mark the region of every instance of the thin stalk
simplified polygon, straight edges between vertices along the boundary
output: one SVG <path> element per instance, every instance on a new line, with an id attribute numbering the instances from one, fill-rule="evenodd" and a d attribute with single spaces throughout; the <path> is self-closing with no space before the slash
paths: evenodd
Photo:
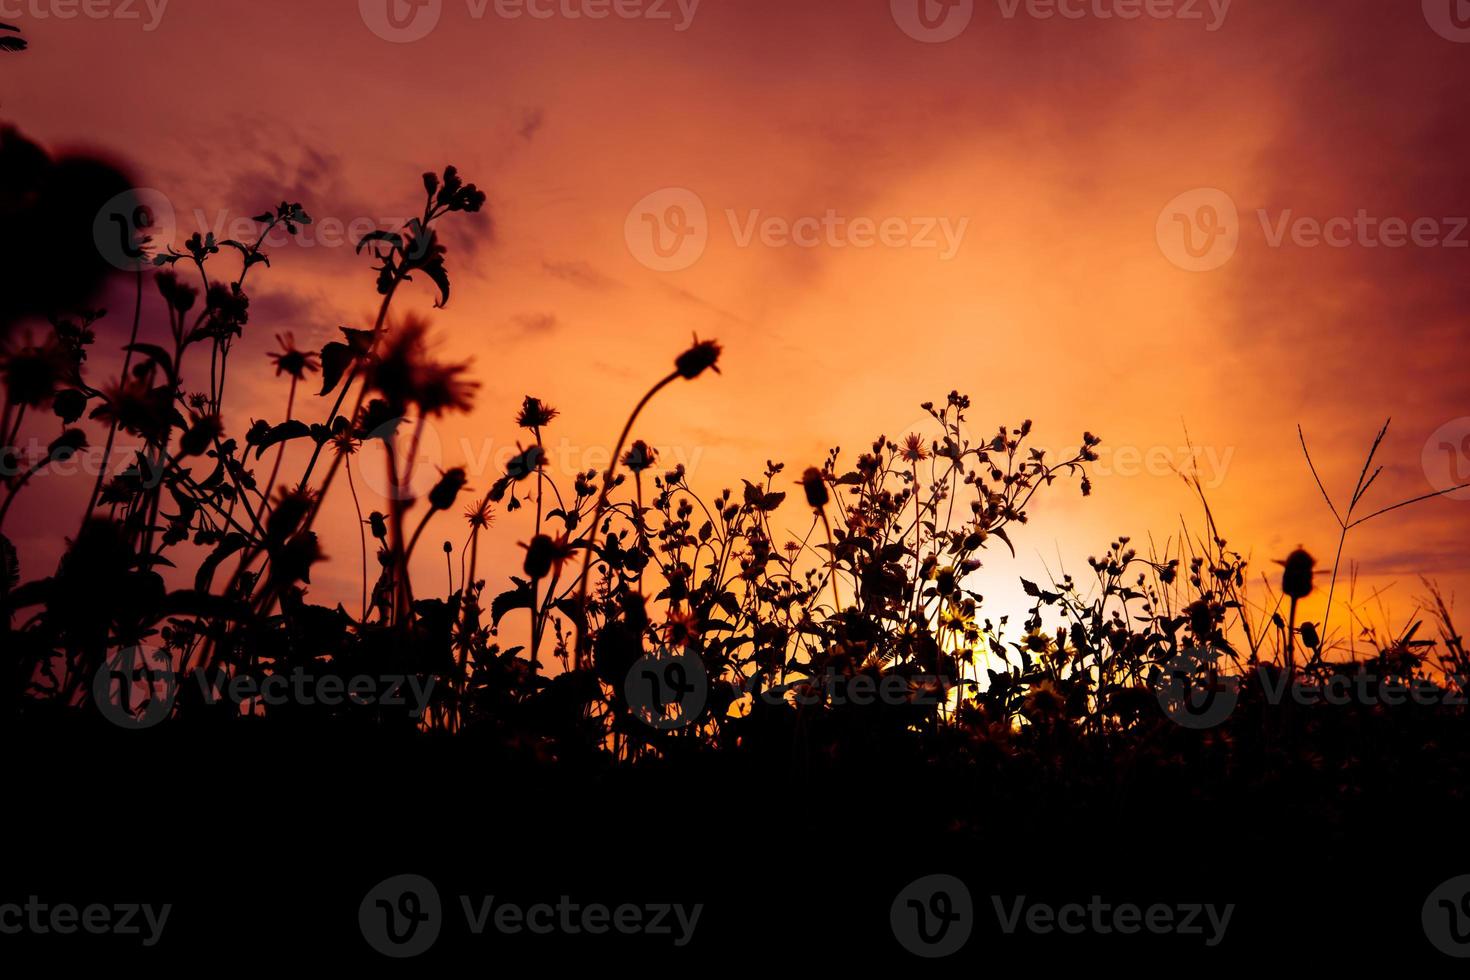
<path id="1" fill-rule="evenodd" d="M 577 626 L 578 634 L 574 663 L 575 669 L 580 669 L 586 639 L 585 624 L 587 617 L 587 583 L 599 528 L 612 486 L 613 477 L 626 440 L 641 411 L 659 391 L 680 377 L 680 371 L 676 370 L 657 382 L 639 401 L 630 415 L 621 433 L 604 476 L 586 546 L 586 552 L 578 584 L 578 607 L 581 613 Z"/>
<path id="2" fill-rule="evenodd" d="M 357 494 L 349 465 L 347 469 L 347 476 L 357 518 L 361 549 L 362 584 L 361 589 L 362 622 L 366 622 L 367 616 L 367 556 L 366 533 L 359 499 Z"/>
<path id="3" fill-rule="evenodd" d="M 283 440 L 279 445 L 272 471 L 266 482 L 265 487 L 267 499 L 274 489 L 275 482 L 280 470 L 287 441 Z M 286 410 L 285 421 L 290 422 L 293 416 L 295 399 L 299 378 L 293 374 L 288 393 L 288 402 Z"/>
<path id="4" fill-rule="evenodd" d="M 90 517 L 97 504 L 103 484 L 109 470 L 111 454 L 113 448 L 118 426 L 118 422 L 115 412 L 108 431 L 98 474 L 84 516 L 84 520 Z M 136 343 L 140 327 L 143 268 L 139 266 L 136 277 L 135 300 L 135 308 L 129 341 L 125 354 L 119 385 L 126 385 L 133 352 L 132 348 Z"/>

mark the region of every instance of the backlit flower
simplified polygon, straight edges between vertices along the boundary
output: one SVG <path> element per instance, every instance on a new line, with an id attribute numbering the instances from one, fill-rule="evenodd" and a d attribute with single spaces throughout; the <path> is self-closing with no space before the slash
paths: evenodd
<path id="1" fill-rule="evenodd" d="M 526 396 L 515 420 L 520 427 L 531 429 L 537 429 L 545 427 L 559 414 L 557 410 L 539 399 L 532 396 Z"/>
<path id="2" fill-rule="evenodd" d="M 267 356 L 276 367 L 276 376 L 287 374 L 299 381 L 308 374 L 315 373 L 319 370 L 317 355 L 311 352 L 301 351 L 295 347 L 293 334 L 289 332 L 275 336 L 282 349 L 280 352 L 269 352 Z"/>
<path id="3" fill-rule="evenodd" d="M 622 458 L 622 464 L 631 471 L 638 473 L 650 468 L 657 462 L 657 452 L 642 440 L 636 440 Z"/>
<path id="4" fill-rule="evenodd" d="M 899 455 L 902 460 L 910 464 L 915 464 L 928 458 L 929 454 L 922 437 L 914 432 L 906 436 L 899 450 Z"/>
<path id="5" fill-rule="evenodd" d="M 712 369 L 719 373 L 717 363 L 722 351 L 720 344 L 714 340 L 699 341 L 696 335 L 693 346 L 676 359 L 676 368 L 679 375 L 686 379 L 692 380 L 708 369 Z"/>

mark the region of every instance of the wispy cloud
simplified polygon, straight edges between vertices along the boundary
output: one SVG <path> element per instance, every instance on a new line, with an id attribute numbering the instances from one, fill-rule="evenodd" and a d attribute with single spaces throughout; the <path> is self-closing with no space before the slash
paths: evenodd
<path id="1" fill-rule="evenodd" d="M 556 261 L 548 260 L 543 262 L 543 270 L 554 278 L 581 288 L 599 292 L 608 292 L 622 288 L 622 283 L 602 273 L 586 261 Z"/>

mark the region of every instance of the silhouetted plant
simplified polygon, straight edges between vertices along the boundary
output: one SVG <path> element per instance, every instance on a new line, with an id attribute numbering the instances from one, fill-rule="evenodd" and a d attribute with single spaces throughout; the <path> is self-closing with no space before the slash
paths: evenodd
<path id="1" fill-rule="evenodd" d="M 177 726 L 213 723 L 368 724 L 404 735 L 460 732 L 504 757 L 588 768 L 735 752 L 801 766 L 893 758 L 988 771 L 1011 765 L 1055 766 L 1064 778 L 1087 779 L 1097 752 L 1130 753 L 1137 763 L 1172 765 L 1186 752 L 1234 750 L 1170 726 L 1158 699 L 1159 679 L 1182 654 L 1210 658 L 1211 677 L 1240 679 L 1245 726 L 1270 712 L 1253 671 L 1297 673 L 1297 645 L 1313 651 L 1299 672 L 1318 682 L 1351 670 L 1442 683 L 1470 669 L 1447 599 L 1430 586 L 1438 639 L 1421 638 L 1421 620 L 1371 641 L 1372 658 L 1330 661 L 1327 624 L 1297 623 L 1297 602 L 1312 590 L 1312 559 L 1302 550 L 1285 559 L 1279 595 L 1250 601 L 1247 559 L 1226 542 L 1196 478 L 1205 528 L 1142 556 L 1124 536 L 1089 561 L 1090 576 L 1022 585 L 1033 602 L 1016 629 L 972 587 L 983 561 L 1010 555 L 1041 489 L 1072 480 L 1085 496 L 1100 439 L 1089 431 L 1061 458 L 1029 445 L 1031 422 L 969 434 L 970 398 L 958 392 L 923 407 L 940 434 L 879 436 L 850 461 L 837 448 L 794 480 L 773 460 L 757 478 L 710 495 L 693 488 L 683 465 L 665 468 L 637 430 L 644 407 L 665 389 L 719 370 L 720 344 L 696 338 L 639 400 L 618 433 L 608 468 L 561 475 L 548 469 L 545 436 L 561 413 L 529 394 L 514 415 L 525 442 L 488 487 L 472 488 L 464 467 L 446 468 L 421 500 L 413 492 L 417 451 L 430 419 L 469 412 L 479 389 L 470 365 L 438 359 L 425 318 L 391 309 L 404 283 L 423 278 L 446 305 L 452 288 L 439 222 L 483 210 L 486 196 L 452 169 L 423 175 L 423 209 L 398 232 L 373 231 L 357 245 L 374 260 L 377 317 L 310 352 L 283 331 L 268 360 L 287 387 L 281 414 L 232 431 L 226 384 L 236 342 L 253 324 L 247 281 L 271 263 L 261 247 L 276 228 L 293 235 L 313 220 L 301 204 L 285 202 L 259 214 L 252 242 L 197 235 L 161 247 L 133 276 L 134 308 L 119 375 L 95 388 L 85 375 L 100 310 L 52 319 L 45 334 L 12 334 L 1 348 L 3 469 L 0 529 L 18 497 L 50 466 L 88 448 L 87 424 L 104 432 L 101 470 L 55 574 L 26 581 L 19 551 L 0 536 L 7 711 L 22 719 L 47 711 L 69 720 L 95 717 L 92 702 L 116 655 L 149 644 L 161 669 L 228 679 L 411 675 L 432 691 L 423 716 L 379 703 L 214 705 L 183 688 L 169 709 Z M 357 528 L 360 589 L 353 609 L 312 603 L 312 571 L 324 559 L 314 526 L 343 470 Z M 629 678 L 648 661 L 698 671 L 705 696 L 673 727 L 630 698 Z M 414 583 L 410 562 L 427 532 L 438 541 L 447 514 L 464 517 L 463 542 L 443 542 L 448 585 Z M 495 527 L 517 536 L 525 550 L 520 569 L 482 570 L 482 538 Z M 365 512 L 352 464 L 383 466 L 382 508 Z M 46 449 L 21 458 L 22 428 L 46 432 Z M 143 322 L 144 289 L 159 291 L 163 323 Z M 1371 479 L 1367 465 L 1341 527 L 1344 537 Z M 291 443 L 309 459 L 280 483 Z M 843 696 L 857 684 L 885 694 L 865 704 Z M 305 398 L 321 399 L 324 411 L 302 412 Z M 800 534 L 779 529 L 794 514 Z"/>

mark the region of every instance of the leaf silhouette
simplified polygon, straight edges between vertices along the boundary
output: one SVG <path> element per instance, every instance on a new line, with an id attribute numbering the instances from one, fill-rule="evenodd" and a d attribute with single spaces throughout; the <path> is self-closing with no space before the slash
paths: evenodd
<path id="1" fill-rule="evenodd" d="M 403 248 L 403 238 L 396 233 L 382 230 L 368 232 L 359 242 L 355 250 L 359 253 L 368 245 L 375 242 L 383 242 L 398 250 Z"/>
<path id="2" fill-rule="evenodd" d="M 211 586 L 214 574 L 220 563 L 232 554 L 241 550 L 247 543 L 247 539 L 241 534 L 232 532 L 226 535 L 215 549 L 202 561 L 195 578 L 195 588 L 198 592 L 207 593 Z"/>
<path id="3" fill-rule="evenodd" d="M 18 552 L 10 540 L 0 534 L 0 594 L 8 593 L 20 583 L 20 568 Z"/>
<path id="4" fill-rule="evenodd" d="M 497 595 L 492 602 L 492 623 L 497 626 L 504 615 L 515 609 L 521 608 L 530 609 L 534 603 L 534 592 L 530 583 L 512 575 L 512 581 L 516 583 L 516 588 Z"/>
<path id="5" fill-rule="evenodd" d="M 320 357 L 323 379 L 323 384 L 319 394 L 324 397 L 333 390 L 347 369 L 357 357 L 350 347 L 343 343 L 334 341 L 328 343 L 321 349 Z"/>
<path id="6" fill-rule="evenodd" d="M 323 385 L 320 395 L 324 396 L 333 390 L 349 366 L 355 361 L 368 355 L 373 347 L 375 332 L 368 330 L 357 330 L 341 326 L 340 330 L 346 339 L 346 343 L 336 341 L 327 343 L 319 353 L 323 376 Z"/>
<path id="7" fill-rule="evenodd" d="M 157 364 L 162 367 L 167 377 L 171 380 L 175 379 L 174 366 L 172 358 L 163 348 L 155 344 L 143 343 L 135 343 L 123 346 L 123 350 L 141 354 L 148 360 Z"/>
<path id="8" fill-rule="evenodd" d="M 250 440 L 255 447 L 256 458 L 260 459 L 266 449 L 285 441 L 310 435 L 310 426 L 299 420 L 293 419 L 270 428 L 263 434 L 257 435 Z"/>

